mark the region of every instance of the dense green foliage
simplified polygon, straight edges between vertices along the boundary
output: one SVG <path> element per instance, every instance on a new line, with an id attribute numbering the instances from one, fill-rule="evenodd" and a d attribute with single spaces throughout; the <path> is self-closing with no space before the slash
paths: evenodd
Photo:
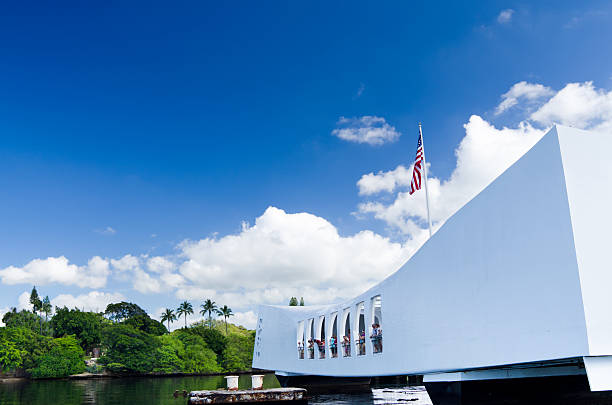
<path id="1" fill-rule="evenodd" d="M 124 302 L 114 303 L 108 305 L 104 313 L 109 319 L 116 322 L 120 322 L 122 321 L 138 315 L 146 315 L 146 311 L 145 311 L 137 305 L 132 303 Z"/>
<path id="2" fill-rule="evenodd" d="M 207 326 L 204 326 L 202 322 L 191 326 L 188 330 L 191 334 L 195 334 L 203 339 L 211 350 L 216 354 L 218 359 L 221 359 L 223 351 L 225 350 L 226 344 L 226 337 L 222 333 L 215 329 L 212 329 Z"/>
<path id="3" fill-rule="evenodd" d="M 251 366 L 254 341 L 254 332 L 227 322 L 227 318 L 232 315 L 231 309 L 225 305 L 217 311 L 213 301 L 206 306 L 207 319 L 169 333 L 163 324 L 151 318 L 138 305 L 125 302 L 109 305 L 104 313 L 86 312 L 78 309 L 56 308 L 53 317 L 48 319 L 50 314 L 48 297 L 40 301 L 34 288 L 32 296 L 42 316 L 31 311 L 11 311 L 4 315 L 3 320 L 6 326 L 0 328 L 0 371 L 24 370 L 34 378 L 56 378 L 86 371 L 136 374 L 149 373 L 216 373 L 226 371 L 248 370 Z M 101 350 L 102 355 L 95 364 L 85 367 L 85 353 L 97 352 L 96 348 Z M 182 316 L 188 315 L 191 304 L 185 301 L 181 306 L 182 311 L 176 311 Z M 166 309 L 168 325 L 176 317 L 173 311 Z M 223 320 L 212 319 L 213 314 L 223 316 Z"/>
<path id="4" fill-rule="evenodd" d="M 51 325 L 53 329 L 55 337 L 61 337 L 67 335 L 74 335 L 83 349 L 88 351 L 100 344 L 101 338 L 102 317 L 100 314 L 89 312 L 84 312 L 77 309 L 70 310 L 66 307 L 62 308 L 56 308 L 56 312 L 51 321 Z"/>
<path id="5" fill-rule="evenodd" d="M 155 367 L 156 352 L 161 343 L 153 336 L 145 332 L 139 330 L 129 325 L 121 324 L 109 326 L 104 328 L 102 334 L 102 343 L 108 352 L 100 360 L 100 364 L 108 364 L 115 363 L 122 366 L 127 371 L 132 372 L 147 373 L 152 372 Z"/>
<path id="6" fill-rule="evenodd" d="M 172 334 L 159 337 L 162 345 L 158 350 L 158 360 L 155 372 L 163 372 L 167 373 L 174 372 L 201 373 L 214 373 L 223 371 L 221 367 L 217 364 L 217 358 L 215 353 L 209 348 L 204 340 L 198 335 L 187 332 L 179 331 Z"/>
<path id="7" fill-rule="evenodd" d="M 233 334 L 229 335 L 227 339 L 226 347 L 223 352 L 223 368 L 227 371 L 238 371 L 248 369 L 250 369 L 252 363 L 253 349 L 255 337 L 255 333 L 252 333 L 246 337 L 245 335 Z"/>
<path id="8" fill-rule="evenodd" d="M 85 365 L 83 361 L 84 352 L 76 338 L 72 336 L 67 336 L 52 340 L 50 351 L 41 356 L 38 366 L 31 370 L 32 377 L 37 378 L 50 378 L 65 377 L 69 375 L 81 373 L 85 370 Z"/>
<path id="9" fill-rule="evenodd" d="M 3 333 L 0 337 L 0 364 L 1 368 L 0 371 L 7 371 L 18 368 L 22 363 L 22 358 L 25 353 L 16 346 L 15 342 L 11 340 Z"/>
<path id="10" fill-rule="evenodd" d="M 52 338 L 38 334 L 36 332 L 26 328 L 5 327 L 0 329 L 0 341 L 6 342 L 1 346 L 8 345 L 13 347 L 21 353 L 20 359 L 18 363 L 11 363 L 10 367 L 3 363 L 0 364 L 0 368 L 13 370 L 14 369 L 24 369 L 29 371 L 38 365 L 42 355 L 49 351 Z"/>
<path id="11" fill-rule="evenodd" d="M 18 328 L 25 328 L 37 333 L 48 335 L 51 330 L 49 325 L 38 315 L 26 310 L 18 311 L 14 308 L 12 310 L 4 314 L 2 321 L 7 327 Z"/>
<path id="12" fill-rule="evenodd" d="M 146 314 L 140 314 L 126 319 L 123 323 L 141 331 L 154 335 L 159 336 L 167 333 L 168 331 L 164 325 L 158 321 L 151 318 Z"/>

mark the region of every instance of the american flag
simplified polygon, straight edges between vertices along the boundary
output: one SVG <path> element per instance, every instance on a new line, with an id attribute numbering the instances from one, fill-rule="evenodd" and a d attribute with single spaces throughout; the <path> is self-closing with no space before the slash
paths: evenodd
<path id="1" fill-rule="evenodd" d="M 422 134 L 419 135 L 417 146 L 416 158 L 415 160 L 412 179 L 409 193 L 412 195 L 415 191 L 420 190 L 422 185 L 423 160 L 423 151 Z"/>

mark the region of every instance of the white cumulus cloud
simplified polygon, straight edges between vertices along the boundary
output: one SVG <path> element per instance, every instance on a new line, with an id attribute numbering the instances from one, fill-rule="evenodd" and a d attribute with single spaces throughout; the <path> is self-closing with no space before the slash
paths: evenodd
<path id="1" fill-rule="evenodd" d="M 465 126 L 466 134 L 455 152 L 457 159 L 456 166 L 449 179 L 443 180 L 431 176 L 428 181 L 432 221 L 437 222 L 444 221 L 479 192 L 537 142 L 544 133 L 525 122 L 516 128 L 506 128 L 498 129 L 478 116 L 473 115 Z M 359 205 L 359 212 L 373 214 L 375 218 L 381 219 L 391 226 L 408 235 L 420 235 L 427 217 L 424 191 L 410 195 L 408 190 L 398 192 L 393 202 L 389 204 L 377 200 L 364 202 Z M 384 172 L 376 176 L 383 179 L 391 172 Z"/>
<path id="2" fill-rule="evenodd" d="M 394 142 L 400 137 L 400 133 L 394 127 L 387 123 L 383 117 L 371 116 L 364 116 L 357 118 L 351 118 L 341 117 L 337 123 L 337 128 L 332 131 L 332 135 L 336 136 L 341 139 L 348 141 L 373 145 L 381 145 L 388 142 Z"/>
<path id="3" fill-rule="evenodd" d="M 465 135 L 455 151 L 457 163 L 449 178 L 429 177 L 430 204 L 432 220 L 438 226 L 483 189 L 534 145 L 554 123 L 598 131 L 612 131 L 612 91 L 595 88 L 592 82 L 570 83 L 557 92 L 541 84 L 518 82 L 502 97 L 502 103 L 497 107 L 497 111 L 503 111 L 519 103 L 524 103 L 533 111 L 514 127 L 499 128 L 477 115 L 472 115 L 465 126 Z M 360 195 L 372 197 L 358 205 L 359 213 L 370 214 L 408 236 L 417 237 L 423 234 L 427 216 L 424 192 L 418 192 L 411 196 L 405 188 L 409 183 L 403 165 L 391 171 L 365 174 L 357 183 Z M 392 202 L 371 195 L 379 191 L 396 192 Z"/>
<path id="4" fill-rule="evenodd" d="M 234 316 L 229 318 L 228 321 L 229 322 L 246 327 L 248 329 L 255 329 L 257 321 L 257 314 L 251 310 L 246 312 L 238 312 L 234 314 Z"/>
<path id="5" fill-rule="evenodd" d="M 151 276 L 151 275 L 139 268 L 134 270 L 133 287 L 136 291 L 146 294 L 151 293 L 158 293 L 162 290 L 162 286 L 159 280 Z"/>
<path id="6" fill-rule="evenodd" d="M 213 295 L 219 297 L 218 302 L 236 303 L 243 305 L 258 302 L 282 302 L 292 295 L 306 295 L 305 291 L 310 289 L 312 303 L 333 297 L 346 296 L 377 282 L 397 269 L 407 258 L 411 252 L 403 245 L 369 231 L 364 231 L 348 236 L 341 236 L 333 225 L 325 219 L 306 213 L 291 214 L 274 207 L 269 207 L 256 221 L 254 226 L 246 225 L 240 233 L 219 238 L 208 238 L 197 241 L 187 241 L 181 244 L 181 254 L 185 261 L 180 265 L 180 272 L 190 286 L 177 291 L 178 296 L 186 298 L 200 298 Z"/>
<path id="7" fill-rule="evenodd" d="M 555 94 L 551 88 L 538 84 L 527 83 L 526 81 L 522 81 L 515 84 L 505 93 L 501 95 L 502 101 L 497 107 L 495 112 L 497 116 L 519 103 L 519 100 L 524 100 L 532 102 L 546 97 L 550 97 Z"/>
<path id="8" fill-rule="evenodd" d="M 112 293 L 96 291 L 92 291 L 88 293 L 75 296 L 68 294 L 61 294 L 51 300 L 53 307 L 66 307 L 70 309 L 75 308 L 86 311 L 103 312 L 108 304 L 124 301 L 125 297 L 119 293 Z"/>
<path id="9" fill-rule="evenodd" d="M 167 258 L 159 256 L 148 258 L 147 263 L 147 268 L 151 271 L 157 273 L 164 273 L 169 272 L 175 269 L 176 265 L 172 261 Z"/>
<path id="10" fill-rule="evenodd" d="M 44 259 L 34 259 L 22 267 L 10 266 L 0 270 L 0 280 L 5 284 L 13 285 L 16 284 L 24 284 L 45 285 L 55 283 L 67 285 L 76 285 L 80 287 L 98 288 L 103 287 L 106 283 L 109 272 L 109 261 L 98 256 L 92 257 L 88 262 L 87 266 L 79 266 L 70 263 L 66 257 L 62 256 L 59 257 L 51 257 Z"/>
<path id="11" fill-rule="evenodd" d="M 369 195 L 381 192 L 391 192 L 400 186 L 406 186 L 410 185 L 412 177 L 412 166 L 408 169 L 402 165 L 398 165 L 396 169 L 387 172 L 379 171 L 377 174 L 369 173 L 362 176 L 357 183 L 360 195 Z"/>
<path id="12" fill-rule="evenodd" d="M 597 131 L 612 131 L 612 91 L 606 91 L 603 89 L 596 89 L 592 81 L 581 83 L 569 83 L 536 111 L 532 114 L 530 118 L 545 125 L 550 125 L 554 123 L 585 129 L 591 129 Z"/>
<path id="13" fill-rule="evenodd" d="M 139 258 L 130 254 L 128 254 L 118 259 L 111 259 L 111 264 L 116 270 L 122 271 L 133 270 L 139 267 L 140 263 Z"/>

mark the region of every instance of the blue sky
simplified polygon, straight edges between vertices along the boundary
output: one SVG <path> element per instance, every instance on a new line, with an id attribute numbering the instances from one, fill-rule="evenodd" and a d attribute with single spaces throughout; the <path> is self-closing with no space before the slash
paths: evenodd
<path id="1" fill-rule="evenodd" d="M 505 168 L 493 165 L 483 178 L 470 182 L 469 169 L 459 170 L 458 157 L 491 159 L 490 150 L 503 155 L 508 165 L 553 123 L 564 121 L 565 106 L 584 99 L 602 104 L 595 115 L 572 116 L 562 123 L 605 130 L 612 119 L 608 98 L 612 83 L 612 55 L 608 50 L 612 31 L 610 2 L 486 2 L 434 3 L 394 2 L 267 2 L 263 3 L 139 2 L 4 4 L 0 16 L 0 82 L 0 206 L 0 309 L 18 305 L 18 296 L 36 284 L 45 296 L 71 295 L 55 303 L 75 303 L 95 297 L 124 297 L 154 312 L 188 298 L 196 303 L 210 296 L 237 309 L 242 323 L 250 324 L 256 302 L 284 302 L 289 294 L 303 293 L 310 302 L 340 299 L 388 275 L 422 243 L 422 208 L 402 204 L 403 181 L 396 167 L 409 168 L 414 158 L 418 122 L 423 121 L 427 158 L 442 189 L 453 173 L 468 173 L 455 189 L 467 190 L 460 198 L 440 196 L 437 225 Z M 375 145 L 344 140 L 332 133 L 337 128 L 362 126 L 361 117 L 378 117 L 398 139 Z M 342 275 L 353 266 L 363 267 L 363 280 L 346 285 L 321 284 L 298 276 L 328 266 Z M 351 248 L 361 236 L 363 245 L 387 251 L 388 259 L 372 265 L 368 260 L 337 264 L 359 255 Z M 485 143 L 470 153 L 470 131 L 475 138 L 500 135 L 518 139 L 516 148 Z M 71 270 L 41 262 L 39 270 L 22 270 L 31 260 L 62 257 L 79 268 Z M 357 181 L 373 172 L 372 182 L 395 180 L 396 186 L 366 190 Z M 70 272 L 102 272 L 91 284 L 69 281 Z M 328 262 L 308 262 L 299 252 L 315 255 L 329 246 Z M 153 256 L 167 259 L 165 270 L 152 270 L 148 262 Z M 108 263 L 105 271 L 86 266 L 95 255 Z M 516 94 L 516 104 L 498 114 L 497 105 Z M 246 283 L 234 287 L 222 274 L 240 277 L 243 271 Z M 322 229 L 338 234 L 339 247 L 318 233 Z M 137 277 L 154 285 L 145 292 L 134 289 Z M 131 266 L 111 263 L 127 255 L 137 258 Z M 278 230 L 281 242 L 259 244 Z M 265 284 L 248 281 L 263 274 L 271 276 Z M 252 283 L 259 295 L 243 300 Z M 40 275 L 68 271 L 55 278 Z M 503 132 L 504 125 L 519 132 Z M 338 123 L 345 116 L 350 124 Z"/>

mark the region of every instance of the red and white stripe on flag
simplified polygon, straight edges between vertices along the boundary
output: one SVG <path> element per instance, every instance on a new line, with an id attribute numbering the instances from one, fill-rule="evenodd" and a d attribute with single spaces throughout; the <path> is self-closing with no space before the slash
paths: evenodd
<path id="1" fill-rule="evenodd" d="M 422 136 L 420 133 L 419 136 L 417 146 L 416 158 L 415 160 L 412 179 L 409 193 L 412 195 L 414 192 L 421 189 L 423 176 L 423 149 Z"/>

